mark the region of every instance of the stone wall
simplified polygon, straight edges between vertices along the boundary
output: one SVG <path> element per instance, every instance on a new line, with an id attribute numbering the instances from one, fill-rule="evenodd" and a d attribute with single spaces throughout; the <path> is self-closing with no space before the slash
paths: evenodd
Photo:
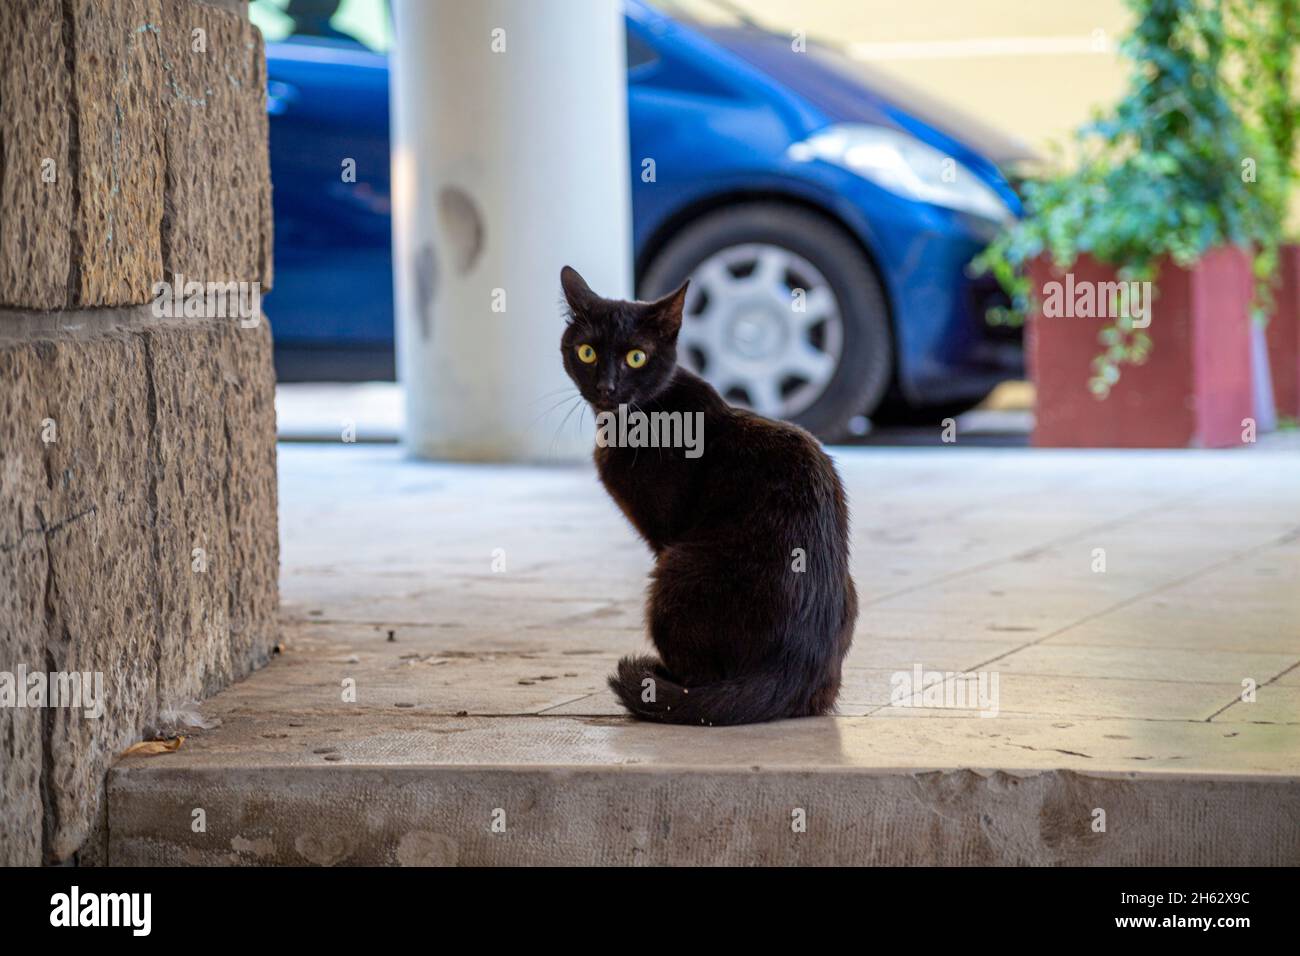
<path id="1" fill-rule="evenodd" d="M 276 640 L 277 584 L 274 387 L 269 328 L 263 318 L 226 317 L 211 304 L 187 318 L 159 317 L 151 304 L 158 281 L 271 283 L 270 204 L 263 41 L 239 0 L 210 4 L 184 0 L 8 0 L 0 4 L 0 865 L 72 860 L 96 831 L 107 764 L 164 713 L 210 694 L 265 662 Z M 83 672 L 102 675 L 104 713 L 96 718 L 66 707 L 22 707 L 4 697 L 20 670 L 44 674 Z"/>

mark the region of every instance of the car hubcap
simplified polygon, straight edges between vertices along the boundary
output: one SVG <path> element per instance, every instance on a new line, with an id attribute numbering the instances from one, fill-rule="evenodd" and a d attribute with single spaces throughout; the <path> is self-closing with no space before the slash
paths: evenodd
<path id="1" fill-rule="evenodd" d="M 811 406 L 825 391 L 840 361 L 844 325 L 830 283 L 809 261 L 785 249 L 769 244 L 746 244 L 727 248 L 710 255 L 694 270 L 678 344 L 682 362 L 707 379 L 728 400 L 774 418 L 793 418 Z"/>

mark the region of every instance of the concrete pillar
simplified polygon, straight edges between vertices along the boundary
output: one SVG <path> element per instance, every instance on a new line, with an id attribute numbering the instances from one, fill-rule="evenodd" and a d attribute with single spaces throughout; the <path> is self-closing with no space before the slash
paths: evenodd
<path id="1" fill-rule="evenodd" d="M 586 456 L 591 449 L 591 416 L 579 427 L 580 409 L 560 428 L 567 405 L 548 411 L 570 385 L 557 352 L 563 325 L 558 273 L 566 262 L 579 269 L 595 289 L 606 295 L 630 295 L 632 287 L 624 22 L 620 0 L 428 2 L 424 0 L 395 0 L 396 45 L 392 75 L 394 243 L 398 374 L 406 389 L 408 450 L 420 457 L 504 461 L 549 460 Z"/>

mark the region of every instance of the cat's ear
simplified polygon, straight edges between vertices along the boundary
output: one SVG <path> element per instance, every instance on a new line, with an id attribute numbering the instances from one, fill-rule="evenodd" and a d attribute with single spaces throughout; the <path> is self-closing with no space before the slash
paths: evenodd
<path id="1" fill-rule="evenodd" d="M 561 271 L 561 283 L 565 298 L 572 314 L 576 316 L 589 314 L 592 306 L 599 299 L 576 270 L 566 264 Z"/>
<path id="2" fill-rule="evenodd" d="M 684 306 L 689 285 L 689 278 L 676 290 L 643 306 L 642 321 L 651 326 L 662 336 L 676 336 L 682 323 Z"/>

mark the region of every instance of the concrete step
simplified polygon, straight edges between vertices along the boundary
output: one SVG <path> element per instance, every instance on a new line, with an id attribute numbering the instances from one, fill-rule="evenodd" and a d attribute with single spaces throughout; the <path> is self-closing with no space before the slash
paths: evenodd
<path id="1" fill-rule="evenodd" d="M 280 448 L 283 650 L 268 667 L 202 704 L 222 726 L 192 733 L 176 752 L 120 759 L 109 776 L 106 857 L 111 864 L 407 864 L 756 863 L 1226 865 L 1300 863 L 1300 457 L 1284 454 L 836 451 L 855 512 L 853 567 L 863 605 L 837 716 L 738 728 L 659 727 L 623 717 L 603 682 L 620 654 L 644 652 L 641 599 L 650 560 L 586 469 L 419 465 L 380 445 Z M 897 707 L 893 691 L 916 667 L 997 677 L 996 717 L 938 700 Z M 1096 571 L 1099 547 L 1110 570 Z"/>
<path id="2" fill-rule="evenodd" d="M 1231 739 L 1237 773 L 1185 772 L 1170 758 L 1154 757 L 1151 729 L 1113 721 L 1111 753 L 1085 755 L 1059 751 L 1074 734 L 1031 720 L 965 718 L 820 718 L 749 728 L 664 728 L 632 724 L 620 718 L 455 717 L 340 713 L 329 718 L 237 717 L 166 756 L 128 758 L 113 770 L 109 786 L 109 861 L 116 865 L 148 865 L 905 864 L 1294 865 L 1300 858 L 1300 781 L 1293 775 L 1245 771 L 1291 745 L 1294 729 L 1252 726 Z M 1159 733 L 1161 752 L 1225 752 L 1223 728 L 1189 724 Z M 963 767 L 972 751 L 1001 755 L 997 769 Z M 193 827 L 200 809 L 207 829 Z"/>

